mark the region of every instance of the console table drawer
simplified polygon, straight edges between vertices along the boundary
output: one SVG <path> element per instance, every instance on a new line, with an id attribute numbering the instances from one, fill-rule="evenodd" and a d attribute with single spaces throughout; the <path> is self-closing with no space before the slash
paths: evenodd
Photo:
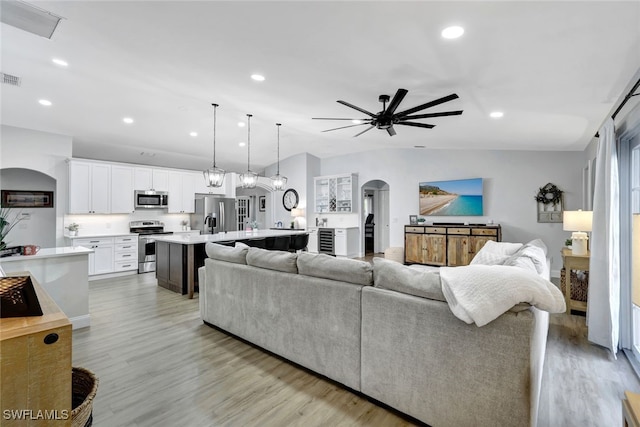
<path id="1" fill-rule="evenodd" d="M 448 234 L 461 235 L 470 235 L 471 233 L 471 229 L 467 228 L 449 228 L 448 230 Z"/>
<path id="2" fill-rule="evenodd" d="M 472 235 L 489 236 L 497 236 L 498 230 L 493 228 L 489 229 L 490 228 L 484 229 L 479 229 L 475 228 L 477 229 L 472 229 Z"/>
<path id="3" fill-rule="evenodd" d="M 425 233 L 438 234 L 446 234 L 447 229 L 443 227 L 424 227 Z"/>
<path id="4" fill-rule="evenodd" d="M 405 230 L 408 233 L 424 233 L 424 227 L 406 227 Z"/>

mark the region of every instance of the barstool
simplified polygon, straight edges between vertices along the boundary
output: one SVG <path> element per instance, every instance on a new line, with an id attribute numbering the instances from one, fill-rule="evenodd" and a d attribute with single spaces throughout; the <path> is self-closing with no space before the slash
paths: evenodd
<path id="1" fill-rule="evenodd" d="M 276 237 L 272 237 L 266 238 L 266 249 L 273 250 L 278 250 L 285 251 L 289 250 L 291 240 L 290 236 L 280 236 Z"/>
<path id="2" fill-rule="evenodd" d="M 298 251 L 296 250 L 301 250 L 306 251 L 307 249 L 308 242 L 309 238 L 309 234 L 299 234 L 291 237 L 291 242 L 289 246 L 289 251 L 294 252 Z"/>

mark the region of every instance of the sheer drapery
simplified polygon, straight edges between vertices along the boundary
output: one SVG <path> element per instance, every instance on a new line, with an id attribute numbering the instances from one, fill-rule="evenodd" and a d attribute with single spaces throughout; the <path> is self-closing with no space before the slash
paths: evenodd
<path id="1" fill-rule="evenodd" d="M 619 182 L 617 150 L 613 119 L 608 119 L 600 130 L 596 163 L 596 171 L 593 207 L 593 223 L 592 228 L 587 320 L 588 328 L 588 339 L 592 342 L 610 349 L 615 356 L 618 348 L 619 334 L 620 286 L 620 265 Z"/>

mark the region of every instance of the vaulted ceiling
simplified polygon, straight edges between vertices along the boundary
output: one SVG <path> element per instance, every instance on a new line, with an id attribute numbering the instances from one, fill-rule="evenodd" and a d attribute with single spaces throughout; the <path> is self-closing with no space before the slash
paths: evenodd
<path id="1" fill-rule="evenodd" d="M 251 161 L 254 171 L 276 162 L 276 122 L 281 122 L 281 159 L 304 151 L 322 157 L 389 147 L 532 150 L 583 150 L 640 68 L 640 1 L 514 1 L 510 2 L 458 1 L 281 1 L 46 1 L 30 3 L 64 18 L 50 40 L 2 23 L 1 72 L 21 77 L 21 86 L 1 85 L 2 124 L 73 136 L 74 156 L 199 169 L 211 164 L 213 133 L 213 102 L 220 104 L 217 113 L 217 163 L 226 170 L 245 170 L 248 150 L 238 143 L 247 140 L 246 114 L 251 112 Z M 362 117 L 360 113 L 336 102 L 341 99 L 375 113 L 380 111 L 379 94 L 394 95 L 399 87 L 409 91 L 399 111 L 454 93 L 460 98 L 425 111 L 465 110 L 462 115 L 419 120 L 436 125 L 433 129 L 396 126 L 396 137 L 376 128 L 354 139 L 361 127 L 321 132 L 350 122 L 312 120 L 312 117 Z M 464 36 L 450 41 L 441 37 L 442 28 L 456 24 L 465 28 Z M 488 117 L 493 110 L 505 112 L 500 120 Z M 54 57 L 69 62 L 66 68 L 52 63 Z M 249 78 L 256 72 L 266 78 L 260 83 Z M 51 100 L 52 106 L 38 105 L 40 99 Z M 132 125 L 123 123 L 124 116 L 134 118 Z"/>

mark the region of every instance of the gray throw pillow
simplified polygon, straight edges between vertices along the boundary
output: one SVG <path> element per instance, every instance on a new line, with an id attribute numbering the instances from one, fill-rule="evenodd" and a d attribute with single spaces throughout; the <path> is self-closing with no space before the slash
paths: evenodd
<path id="1" fill-rule="evenodd" d="M 262 248 L 249 247 L 246 259 L 247 264 L 253 266 L 278 271 L 292 273 L 296 274 L 298 271 L 296 262 L 297 258 L 297 254 L 283 251 L 260 249 Z"/>
<path id="2" fill-rule="evenodd" d="M 374 286 L 420 297 L 441 301 L 446 301 L 442 292 L 439 272 L 435 271 L 423 271 L 411 268 L 395 262 L 380 258 L 373 258 L 373 266 Z"/>
<path id="3" fill-rule="evenodd" d="M 238 264 L 247 264 L 246 259 L 248 247 L 232 247 L 209 242 L 205 246 L 205 251 L 208 257 L 210 258 Z"/>
<path id="4" fill-rule="evenodd" d="M 310 254 L 306 252 L 300 252 L 298 256 L 297 264 L 299 273 L 304 275 L 352 283 L 365 286 L 373 284 L 372 267 L 370 263 L 363 261 L 344 258 L 338 258 L 323 254 Z"/>

